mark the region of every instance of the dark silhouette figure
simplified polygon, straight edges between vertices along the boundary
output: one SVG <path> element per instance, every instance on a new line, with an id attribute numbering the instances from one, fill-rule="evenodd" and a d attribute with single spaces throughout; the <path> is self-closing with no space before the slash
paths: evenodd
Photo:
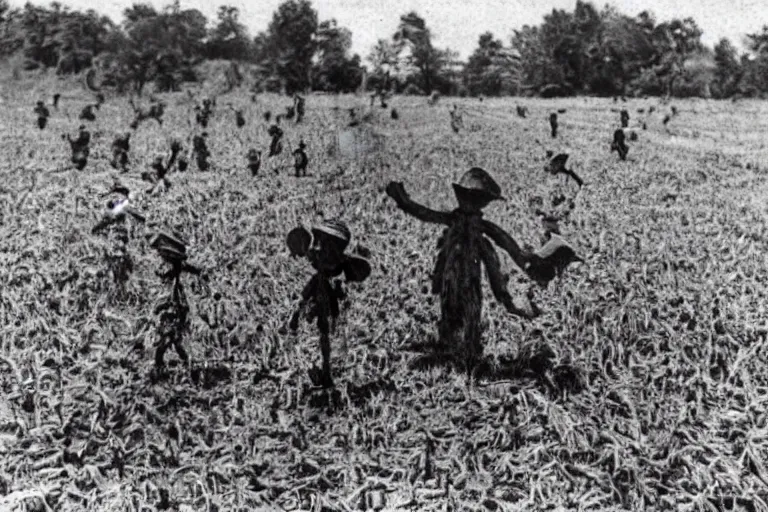
<path id="1" fill-rule="evenodd" d="M 210 156 L 206 141 L 208 136 L 208 132 L 202 132 L 202 134 L 193 137 L 193 152 L 195 156 L 197 165 L 200 171 L 205 171 L 209 170 L 210 166 L 208 159 Z"/>
<path id="2" fill-rule="evenodd" d="M 37 125 L 40 130 L 42 130 L 46 127 L 50 113 L 47 107 L 45 106 L 43 101 L 37 101 L 36 106 L 34 109 L 34 113 L 38 116 L 37 119 Z"/>
<path id="3" fill-rule="evenodd" d="M 551 174 L 555 175 L 559 174 L 563 174 L 573 179 L 577 183 L 580 188 L 583 184 L 583 180 L 571 169 L 566 169 L 565 165 L 570 155 L 563 153 L 556 155 L 545 167 L 545 170 Z"/>
<path id="4" fill-rule="evenodd" d="M 454 133 L 459 133 L 460 129 L 463 128 L 463 118 L 461 113 L 458 109 L 456 104 L 454 104 L 452 109 L 449 111 L 451 120 L 451 127 Z"/>
<path id="5" fill-rule="evenodd" d="M 94 105 L 86 105 L 81 111 L 79 118 L 80 120 L 95 121 L 96 117 L 93 111 Z"/>
<path id="6" fill-rule="evenodd" d="M 235 110 L 235 121 L 236 125 L 238 128 L 242 128 L 245 124 L 245 119 L 242 110 Z"/>
<path id="7" fill-rule="evenodd" d="M 517 105 L 516 110 L 518 117 L 522 118 L 526 118 L 528 113 L 528 112 L 527 108 L 523 106 Z"/>
<path id="8" fill-rule="evenodd" d="M 126 172 L 129 160 L 128 154 L 130 149 L 130 139 L 131 133 L 128 132 L 123 135 L 116 137 L 112 144 L 112 159 L 110 163 L 113 168 L 125 171 Z"/>
<path id="9" fill-rule="evenodd" d="M 66 138 L 71 146 L 71 161 L 76 169 L 80 170 L 84 169 L 87 164 L 90 148 L 89 146 L 91 137 L 90 132 L 86 130 L 84 125 L 80 125 L 77 139 L 72 139 L 67 133 Z"/>
<path id="10" fill-rule="evenodd" d="M 305 98 L 297 94 L 294 97 L 294 106 L 296 113 L 296 124 L 301 123 L 304 118 L 305 114 Z"/>
<path id="11" fill-rule="evenodd" d="M 257 176 L 261 165 L 261 158 L 262 152 L 252 148 L 247 152 L 248 168 L 251 172 L 252 176 Z"/>
<path id="12" fill-rule="evenodd" d="M 282 153 L 283 146 L 282 139 L 284 132 L 279 126 L 279 116 L 276 124 L 271 125 L 268 130 L 268 134 L 271 138 L 269 152 L 268 156 L 271 157 L 276 156 Z"/>
<path id="13" fill-rule="evenodd" d="M 295 173 L 296 177 L 305 176 L 307 175 L 308 157 L 305 151 L 306 145 L 303 140 L 301 140 L 297 149 L 293 152 L 294 160 Z"/>
<path id="14" fill-rule="evenodd" d="M 58 109 L 58 105 L 61 97 L 61 94 L 59 93 L 55 93 L 53 96 L 53 102 L 52 104 L 54 108 Z"/>
<path id="15" fill-rule="evenodd" d="M 522 269 L 529 264 L 532 256 L 520 248 L 513 238 L 497 225 L 482 218 L 484 209 L 490 202 L 503 199 L 498 185 L 483 169 L 475 167 L 463 175 L 459 183 L 452 185 L 460 207 L 450 212 L 432 210 L 411 200 L 401 182 L 391 182 L 386 189 L 387 194 L 394 200 L 400 209 L 424 222 L 440 224 L 447 226 L 438 242 L 438 256 L 432 276 L 432 293 L 440 295 L 441 315 L 439 326 L 440 344 L 454 350 L 463 349 L 460 358 L 467 363 L 467 371 L 471 371 L 482 355 L 481 329 L 482 289 L 481 285 L 482 265 L 486 269 L 494 296 L 510 313 L 528 318 L 536 316 L 540 313 L 530 302 L 523 307 L 516 306 L 506 287 L 507 280 L 502 273 L 498 256 L 491 240 L 508 252 L 517 265 Z"/>
<path id="16" fill-rule="evenodd" d="M 354 127 L 359 125 L 360 121 L 358 117 L 354 108 L 350 108 L 349 111 L 350 116 L 350 120 L 348 124 L 348 127 Z"/>
<path id="17" fill-rule="evenodd" d="M 617 129 L 614 133 L 613 141 L 611 145 L 611 151 L 617 151 L 621 160 L 625 160 L 629 149 L 626 143 L 625 138 L 625 132 L 621 129 Z"/>
<path id="18" fill-rule="evenodd" d="M 391 119 L 396 120 L 400 119 L 399 118 L 399 114 L 397 110 L 393 107 L 391 110 L 390 117 L 391 115 Z"/>
<path id="19" fill-rule="evenodd" d="M 526 267 L 526 273 L 541 286 L 545 287 L 556 277 L 560 277 L 569 264 L 576 262 L 583 262 L 583 259 L 577 255 L 571 245 L 557 233 L 551 232 L 547 243 L 535 252 Z"/>
<path id="20" fill-rule="evenodd" d="M 556 113 L 551 113 L 549 117 L 549 121 L 551 130 L 551 135 L 554 139 L 557 135 L 558 127 L 558 117 Z"/>
<path id="21" fill-rule="evenodd" d="M 263 115 L 265 121 L 268 122 L 270 121 L 271 117 L 271 111 L 265 111 Z"/>
<path id="22" fill-rule="evenodd" d="M 182 361 L 187 362 L 189 358 L 182 344 L 183 336 L 189 329 L 189 305 L 181 281 L 181 274 L 186 273 L 197 275 L 201 273 L 200 269 L 187 263 L 187 243 L 179 237 L 166 233 L 157 233 L 150 242 L 150 246 L 154 248 L 163 260 L 170 265 L 170 269 L 165 272 L 156 274 L 165 282 L 172 285 L 172 290 L 170 295 L 156 307 L 154 313 L 159 316 L 159 323 L 157 328 L 158 340 L 155 352 L 155 369 L 161 369 L 164 365 L 164 355 L 168 348 L 173 346 Z"/>
<path id="23" fill-rule="evenodd" d="M 366 259 L 356 256 L 351 256 L 344 253 L 350 241 L 351 234 L 347 226 L 338 219 L 326 220 L 311 229 L 311 234 L 301 227 L 293 229 L 287 236 L 287 246 L 293 256 L 307 257 L 315 272 L 302 291 L 299 306 L 290 318 L 289 328 L 294 331 L 298 329 L 299 319 L 306 312 L 307 320 L 311 322 L 316 317 L 320 338 L 322 365 L 319 370 L 314 368 L 310 375 L 314 384 L 328 388 L 334 385 L 331 373 L 331 359 L 330 334 L 335 332 L 337 319 L 340 312 L 340 301 L 347 297 L 339 279 L 335 279 L 343 273 L 347 282 L 362 282 L 370 275 L 371 267 Z"/>
<path id="24" fill-rule="evenodd" d="M 628 112 L 626 109 L 622 109 L 620 113 L 620 119 L 622 128 L 627 128 L 629 124 L 629 121 L 630 117 Z"/>

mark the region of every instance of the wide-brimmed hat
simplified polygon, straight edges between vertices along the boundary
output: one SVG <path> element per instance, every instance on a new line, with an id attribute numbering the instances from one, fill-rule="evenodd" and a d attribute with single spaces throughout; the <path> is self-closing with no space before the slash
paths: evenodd
<path id="1" fill-rule="evenodd" d="M 484 169 L 477 167 L 473 167 L 462 176 L 458 183 L 454 183 L 453 187 L 456 194 L 460 194 L 465 197 L 489 200 L 504 200 L 500 187 Z"/>
<path id="2" fill-rule="evenodd" d="M 337 219 L 328 219 L 312 227 L 312 231 L 315 236 L 320 235 L 329 236 L 337 240 L 341 243 L 343 248 L 346 248 L 351 238 L 351 232 L 344 222 Z"/>

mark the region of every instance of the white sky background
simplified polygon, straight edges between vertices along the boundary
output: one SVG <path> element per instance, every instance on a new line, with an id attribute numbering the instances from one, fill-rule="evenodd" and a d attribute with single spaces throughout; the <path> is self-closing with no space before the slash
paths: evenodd
<path id="1" fill-rule="evenodd" d="M 339 24 L 350 29 L 353 35 L 353 51 L 365 59 L 378 38 L 389 38 L 396 29 L 401 15 L 413 10 L 424 18 L 433 35 L 433 43 L 440 48 L 448 47 L 459 52 L 461 58 L 467 58 L 476 46 L 479 35 L 488 30 L 507 45 L 514 28 L 541 23 L 543 16 L 555 8 L 573 11 L 577 0 L 312 0 L 312 5 L 318 12 L 320 21 L 336 17 Z M 739 49 L 744 47 L 742 43 L 744 34 L 758 32 L 763 25 L 768 25 L 768 0 L 615 0 L 608 2 L 616 6 L 620 12 L 633 16 L 644 10 L 654 12 L 658 23 L 673 18 L 693 17 L 703 32 L 702 41 L 711 47 L 722 37 L 728 37 Z M 210 20 L 214 20 L 218 5 L 225 4 L 239 7 L 242 20 L 252 35 L 265 29 L 281 0 L 181 0 L 182 8 L 197 8 Z M 122 22 L 122 10 L 135 2 L 131 0 L 61 0 L 62 4 L 81 10 L 92 8 L 108 16 L 117 23 Z M 159 8 L 171 2 L 164 0 L 142 0 Z M 48 5 L 49 0 L 31 0 L 33 4 Z M 606 1 L 594 0 L 593 4 L 600 10 Z M 11 0 L 11 5 L 20 5 L 22 0 Z"/>

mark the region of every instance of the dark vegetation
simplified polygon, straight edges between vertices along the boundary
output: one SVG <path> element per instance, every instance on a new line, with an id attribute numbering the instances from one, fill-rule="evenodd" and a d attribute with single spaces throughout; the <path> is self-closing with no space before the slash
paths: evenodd
<path id="1" fill-rule="evenodd" d="M 350 53 L 352 33 L 333 19 L 321 21 L 309 0 L 287 0 L 277 8 L 267 28 L 253 38 L 240 20 L 237 7 L 222 5 L 215 20 L 208 20 L 199 10 L 183 8 L 178 0 L 159 10 L 148 4 L 136 3 L 125 10 L 121 25 L 92 9 L 81 13 L 54 2 L 48 7 L 31 5 L 12 7 L 7 0 L 0 0 L 0 59 L 17 58 L 20 70 L 50 69 L 62 76 L 90 71 L 89 86 L 98 75 L 100 86 L 111 86 L 121 92 L 142 92 L 150 82 L 159 91 L 177 91 L 183 82 L 200 80 L 199 64 L 207 60 L 223 60 L 231 62 L 225 73 L 229 91 L 248 78 L 255 92 L 266 91 L 292 94 L 303 91 L 350 92 L 363 88 L 383 95 L 391 93 L 493 96 L 517 94 L 550 97 L 584 94 L 603 96 L 659 96 L 732 98 L 761 96 L 768 92 L 768 27 L 746 37 L 746 52 L 741 55 L 727 38 L 710 49 L 701 42 L 701 31 L 693 18 L 659 21 L 647 10 L 631 17 L 608 5 L 599 11 L 591 2 L 577 0 L 573 11 L 553 9 L 538 26 L 525 26 L 514 30 L 507 44 L 488 31 L 480 36 L 477 48 L 464 63 L 453 50 L 434 47 L 427 21 L 414 11 L 403 15 L 395 33 L 373 45 L 365 67 L 359 55 Z"/>

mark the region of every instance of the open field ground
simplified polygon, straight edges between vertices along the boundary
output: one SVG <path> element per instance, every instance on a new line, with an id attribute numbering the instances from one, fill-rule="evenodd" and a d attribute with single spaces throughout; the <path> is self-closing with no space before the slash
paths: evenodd
<path id="1" fill-rule="evenodd" d="M 138 177 L 175 136 L 189 149 L 194 126 L 193 105 L 185 94 L 167 95 L 166 123 L 144 122 L 131 139 L 132 171 L 122 175 L 108 166 L 111 139 L 128 128 L 132 113 L 125 98 L 109 98 L 89 127 L 94 137 L 86 170 L 53 172 L 68 162 L 69 148 L 60 134 L 77 132 L 79 108 L 92 99 L 84 93 L 66 93 L 44 132 L 34 127 L 34 97 L 19 90 L 0 106 L 0 510 L 329 510 L 768 510 L 768 215 L 768 103 L 673 101 L 679 111 L 665 130 L 661 121 L 668 108 L 653 99 L 617 103 L 600 99 L 455 101 L 464 112 L 465 130 L 455 135 L 449 127 L 448 99 L 431 108 L 423 98 L 393 97 L 399 121 L 377 107 L 367 129 L 379 133 L 382 150 L 356 158 L 328 155 L 339 127 L 347 125 L 346 106 L 367 105 L 367 98 L 309 96 L 305 123 L 286 127 L 286 150 L 305 139 L 310 159 L 309 178 L 293 178 L 289 155 L 264 164 L 256 179 L 245 169 L 247 147 L 267 148 L 263 110 L 281 111 L 290 100 L 263 95 L 256 104 L 244 93 L 221 96 L 209 129 L 213 170 L 170 174 L 171 188 L 161 196 L 145 195 L 136 201 L 151 225 L 178 227 L 190 241 L 190 262 L 205 268 L 209 281 L 185 276 L 193 321 L 185 343 L 196 365 L 186 372 L 169 350 L 170 377 L 152 383 L 155 305 L 165 289 L 155 273 L 162 263 L 147 243 L 148 226 L 136 225 L 128 246 L 135 267 L 123 295 L 114 290 L 105 258 L 112 239 L 91 234 L 115 176 L 137 191 L 147 187 Z M 543 172 L 546 149 L 571 153 L 569 163 L 586 180 L 563 234 L 587 260 L 535 295 L 545 314 L 530 322 L 508 316 L 484 284 L 484 338 L 491 368 L 474 382 L 448 366 L 419 364 L 416 347 L 435 336 L 439 302 L 427 293 L 439 229 L 405 216 L 383 192 L 388 180 L 402 180 L 415 200 L 443 210 L 455 207 L 451 184 L 473 165 L 485 168 L 499 183 L 508 201 L 493 203 L 484 214 L 523 244 L 540 245 L 541 225 L 528 204 L 563 183 Z M 370 249 L 373 271 L 368 281 L 352 285 L 333 344 L 335 393 L 311 390 L 307 370 L 320 359 L 315 327 L 304 322 L 296 335 L 281 331 L 312 268 L 305 260 L 289 258 L 284 240 L 291 227 L 316 221 L 319 213 L 344 218 L 353 233 L 352 245 Z M 628 108 L 638 137 L 624 163 L 608 149 L 620 115 L 613 108 Z M 501 255 L 512 295 L 530 286 L 508 256 Z M 248 125 L 238 131 L 226 102 L 245 108 Z M 550 139 L 547 115 L 562 107 L 559 138 Z M 528 119 L 516 117 L 515 102 L 529 107 Z M 636 113 L 656 104 L 653 115 Z"/>

